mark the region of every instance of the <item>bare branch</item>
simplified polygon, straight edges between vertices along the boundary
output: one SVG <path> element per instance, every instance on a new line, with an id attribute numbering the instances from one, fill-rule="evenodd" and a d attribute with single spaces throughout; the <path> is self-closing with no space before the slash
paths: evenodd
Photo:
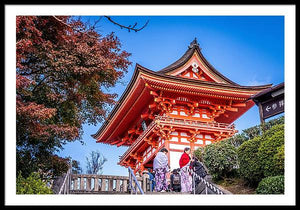
<path id="1" fill-rule="evenodd" d="M 95 29 L 97 24 L 99 23 L 102 18 L 103 17 L 99 17 L 95 22 L 94 20 L 94 23 L 91 28 L 93 31 Z"/>
<path id="2" fill-rule="evenodd" d="M 136 22 L 132 27 L 131 25 L 127 26 L 125 26 L 116 22 L 112 20 L 110 16 L 103 16 L 106 18 L 111 22 L 115 24 L 116 25 L 120 26 L 122 30 L 124 28 L 128 29 L 129 32 L 132 30 L 136 32 L 141 30 L 146 27 L 149 21 L 148 19 L 147 22 L 140 28 L 135 28 L 137 24 Z"/>
<path id="3" fill-rule="evenodd" d="M 110 16 L 103 16 L 106 18 L 111 22 L 114 24 L 120 26 L 122 30 L 123 28 L 128 29 L 129 33 L 132 30 L 136 32 L 140 31 L 144 28 L 146 27 L 149 22 L 149 20 L 147 20 L 145 24 L 141 27 L 140 28 L 136 28 L 137 24 L 136 22 L 132 27 L 131 25 L 127 26 L 126 26 L 114 21 Z M 95 37 L 88 34 L 87 31 L 85 31 L 79 30 L 70 25 L 66 23 L 62 20 L 56 17 L 57 16 L 51 16 L 54 18 L 62 24 L 66 25 L 65 26 L 69 27 L 78 32 L 86 35 L 90 37 L 91 38 L 95 38 L 97 39 L 99 37 Z M 95 21 L 93 25 L 88 29 L 90 30 L 95 30 L 96 26 L 102 18 L 101 16 L 100 18 Z"/>

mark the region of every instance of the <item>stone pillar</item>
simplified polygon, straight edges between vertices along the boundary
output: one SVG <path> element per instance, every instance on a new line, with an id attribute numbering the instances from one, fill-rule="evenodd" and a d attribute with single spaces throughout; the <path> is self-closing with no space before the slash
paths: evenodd
<path id="1" fill-rule="evenodd" d="M 120 189 L 120 179 L 117 179 L 116 182 L 116 191 L 118 191 L 119 193 Z"/>
<path id="2" fill-rule="evenodd" d="M 99 181 L 97 175 L 94 180 L 94 191 L 99 191 Z"/>
<path id="3" fill-rule="evenodd" d="M 113 178 L 109 178 L 111 179 L 108 179 L 108 191 L 113 191 Z"/>
<path id="4" fill-rule="evenodd" d="M 74 179 L 73 188 L 73 190 L 77 190 L 78 186 L 78 178 L 77 175 Z"/>
<path id="5" fill-rule="evenodd" d="M 84 178 L 82 175 L 80 178 L 80 190 L 85 190 L 84 187 Z"/>
<path id="6" fill-rule="evenodd" d="M 149 179 L 148 171 L 144 170 L 142 173 L 142 186 L 141 186 L 144 192 L 148 191 L 147 190 L 147 179 Z"/>
<path id="7" fill-rule="evenodd" d="M 91 191 L 91 180 L 92 178 L 91 177 L 87 177 L 86 180 L 86 191 Z"/>
<path id="8" fill-rule="evenodd" d="M 125 179 L 124 179 L 122 184 L 123 186 L 123 192 L 127 192 L 127 181 L 129 180 Z"/>
<path id="9" fill-rule="evenodd" d="M 101 179 L 101 191 L 106 191 L 106 179 Z"/>

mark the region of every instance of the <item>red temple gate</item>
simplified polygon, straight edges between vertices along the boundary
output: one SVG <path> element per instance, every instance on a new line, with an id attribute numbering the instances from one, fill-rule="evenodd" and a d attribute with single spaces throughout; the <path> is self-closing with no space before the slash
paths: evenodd
<path id="1" fill-rule="evenodd" d="M 189 45 L 188 49 L 180 59 L 167 67 L 159 71 L 153 71 L 141 66 L 137 64 L 132 78 L 127 88 L 107 119 L 97 133 L 92 136 L 100 143 L 104 143 L 118 146 L 129 146 L 128 150 L 121 156 L 119 164 L 126 167 L 130 166 L 137 172 L 141 172 L 148 167 L 152 167 L 152 163 L 156 153 L 163 147 L 169 149 L 169 163 L 172 169 L 179 167 L 179 158 L 185 147 L 190 147 L 192 151 L 200 147 L 219 141 L 223 140 L 235 134 L 236 132 L 233 122 L 255 104 L 250 97 L 268 88 L 273 84 L 257 86 L 241 86 L 231 81 L 214 68 L 203 56 L 196 39 Z"/>

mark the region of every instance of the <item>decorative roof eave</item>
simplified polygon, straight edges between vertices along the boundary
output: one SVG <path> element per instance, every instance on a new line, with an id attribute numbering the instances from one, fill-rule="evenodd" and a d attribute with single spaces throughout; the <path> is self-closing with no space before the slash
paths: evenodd
<path id="1" fill-rule="evenodd" d="M 157 73 L 162 74 L 170 74 L 175 70 L 179 68 L 189 61 L 189 60 L 193 55 L 196 52 L 204 63 L 210 69 L 212 73 L 216 75 L 227 83 L 239 86 L 238 84 L 232 81 L 226 77 L 213 67 L 207 60 L 203 55 L 196 39 L 196 37 L 191 43 L 188 48 L 188 49 L 181 58 L 180 58 L 176 61 L 170 65 L 158 71 L 157 72 Z"/>
<path id="2" fill-rule="evenodd" d="M 139 65 L 138 66 L 138 67 L 143 74 L 143 75 L 147 76 L 142 78 L 147 78 L 154 81 L 161 81 L 165 83 L 170 83 L 186 85 L 193 86 L 197 88 L 208 88 L 218 90 L 224 90 L 242 92 L 253 92 L 253 94 L 266 89 L 272 86 L 272 84 L 261 85 L 257 86 L 245 86 L 229 84 L 211 82 L 207 81 L 188 79 L 190 78 L 179 77 L 163 74 L 150 70 Z"/>
<path id="3" fill-rule="evenodd" d="M 139 66 L 140 65 L 136 64 L 134 72 L 132 77 L 130 81 L 122 95 L 116 104 L 113 109 L 108 116 L 105 121 L 96 133 L 91 135 L 91 136 L 97 140 L 104 129 L 111 123 L 111 119 L 112 119 L 123 104 L 123 101 L 127 98 L 128 94 L 132 91 L 132 88 L 136 82 L 140 72 L 139 71 Z"/>
<path id="4" fill-rule="evenodd" d="M 224 98 L 225 96 L 230 97 L 242 97 L 247 99 L 258 92 L 262 90 L 261 89 L 257 90 L 258 89 L 243 89 L 232 87 L 228 88 L 228 87 L 219 86 L 219 87 L 201 84 L 193 85 L 187 83 L 181 82 L 178 83 L 173 81 L 166 81 L 153 78 L 150 78 L 145 76 L 141 76 L 145 81 L 147 84 L 154 88 L 168 91 L 173 92 L 197 95 L 209 95 L 213 94 L 215 95 L 219 98 Z"/>

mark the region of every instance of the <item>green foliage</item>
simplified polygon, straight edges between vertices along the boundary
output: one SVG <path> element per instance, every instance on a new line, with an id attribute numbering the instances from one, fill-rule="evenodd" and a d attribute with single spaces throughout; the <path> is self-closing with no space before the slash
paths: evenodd
<path id="1" fill-rule="evenodd" d="M 259 194 L 284 194 L 284 176 L 282 175 L 278 175 L 280 176 L 273 176 L 267 177 L 263 179 L 262 180 L 259 184 L 256 190 L 256 193 Z"/>
<path id="2" fill-rule="evenodd" d="M 208 145 L 204 148 L 203 160 L 213 178 L 213 179 L 217 180 L 228 176 L 234 171 L 234 169 L 238 167 L 238 159 L 236 151 L 236 148 L 230 144 L 226 142 L 221 142 L 223 141 Z"/>
<path id="3" fill-rule="evenodd" d="M 203 158 L 204 148 L 202 147 L 200 147 L 195 150 L 194 151 L 194 155 L 199 161 L 203 162 Z"/>
<path id="4" fill-rule="evenodd" d="M 254 138 L 243 143 L 237 150 L 240 169 L 239 167 L 240 176 L 245 179 L 248 183 L 252 185 L 256 185 L 264 178 L 269 176 L 284 175 L 284 124 L 273 125 L 269 130 L 268 128 L 262 136 L 257 136 Z"/>
<path id="5" fill-rule="evenodd" d="M 242 134 L 237 134 L 225 140 L 223 140 L 231 144 L 236 147 L 238 147 L 244 142 L 248 140 L 248 139 L 245 134 L 246 133 L 240 133 Z"/>
<path id="6" fill-rule="evenodd" d="M 20 172 L 17 178 L 16 187 L 16 193 L 19 194 L 53 194 L 52 190 L 41 180 L 38 173 L 31 173 L 26 179 L 23 177 L 22 176 Z"/>
<path id="7" fill-rule="evenodd" d="M 239 134 L 237 134 L 223 141 L 226 141 L 232 144 L 233 146 L 238 147 L 244 142 L 248 140 L 252 139 L 258 136 L 262 136 L 263 134 L 263 130 L 267 131 L 273 127 L 273 126 L 278 125 L 284 124 L 284 116 L 281 116 L 281 117 L 274 119 L 271 120 L 267 122 L 263 125 L 259 125 L 253 126 L 249 128 L 242 130 L 243 131 Z"/>
<path id="8" fill-rule="evenodd" d="M 266 123 L 265 124 L 265 129 L 268 130 L 272 127 L 276 125 L 280 125 L 284 124 L 284 116 L 280 116 L 282 117 L 276 118 L 271 120 Z"/>
<path id="9" fill-rule="evenodd" d="M 271 120 L 263 125 L 259 125 L 243 130 L 243 132 L 232 137 L 215 144 L 208 145 L 202 150 L 195 150 L 195 155 L 203 158 L 205 164 L 209 170 L 212 176 L 215 180 L 224 179 L 229 176 L 238 176 L 246 181 L 247 185 L 256 186 L 266 177 L 284 175 L 284 157 L 285 159 L 284 150 L 284 116 L 279 117 L 279 118 Z"/>
<path id="10" fill-rule="evenodd" d="M 274 119 L 273 119 L 269 121 L 264 124 L 257 125 L 244 130 L 243 131 L 243 132 L 248 139 L 252 139 L 257 136 L 263 135 L 263 130 L 267 131 L 271 129 L 272 127 L 276 125 L 280 125 L 284 124 L 284 116 L 281 116 L 281 117 Z"/>
<path id="11" fill-rule="evenodd" d="M 279 147 L 278 146 L 277 152 L 274 156 L 274 161 L 276 165 L 276 169 L 277 167 L 279 171 L 284 171 L 284 161 L 285 163 L 284 159 L 285 161 L 284 149 L 284 145 L 283 145 Z"/>
<path id="12" fill-rule="evenodd" d="M 253 186 L 253 185 L 257 185 L 257 184 L 261 179 L 263 175 L 261 168 L 261 166 L 259 163 L 259 158 L 257 154 L 262 138 L 258 136 L 254 138 L 243 143 L 237 150 L 238 157 L 239 161 L 239 172 L 240 176 Z"/>
<path id="13" fill-rule="evenodd" d="M 17 156 L 17 169 L 22 172 L 22 177 L 27 178 L 30 174 L 34 172 L 41 171 L 43 172 L 43 179 L 45 179 L 61 175 L 67 171 L 68 169 L 68 158 L 63 158 L 56 155 L 53 155 L 50 151 L 46 151 L 42 148 L 37 147 L 34 150 L 34 152 L 38 153 L 34 156 L 32 156 L 33 151 L 27 151 L 27 149 L 17 151 L 16 158 Z"/>
<path id="14" fill-rule="evenodd" d="M 259 136 L 262 134 L 262 129 L 261 125 L 258 125 L 245 129 L 242 131 L 246 138 L 246 139 L 250 140 L 248 139 L 253 139 L 254 137 Z"/>
<path id="15" fill-rule="evenodd" d="M 262 141 L 257 154 L 265 177 L 270 176 L 283 175 L 284 171 L 282 166 L 284 166 L 284 157 L 280 161 L 282 162 L 281 166 L 280 163 L 278 168 L 277 158 L 279 158 L 279 155 L 277 155 L 278 151 L 278 149 L 284 145 L 284 124 L 280 124 L 282 125 L 276 125 L 264 133 L 263 137 L 264 141 Z"/>

